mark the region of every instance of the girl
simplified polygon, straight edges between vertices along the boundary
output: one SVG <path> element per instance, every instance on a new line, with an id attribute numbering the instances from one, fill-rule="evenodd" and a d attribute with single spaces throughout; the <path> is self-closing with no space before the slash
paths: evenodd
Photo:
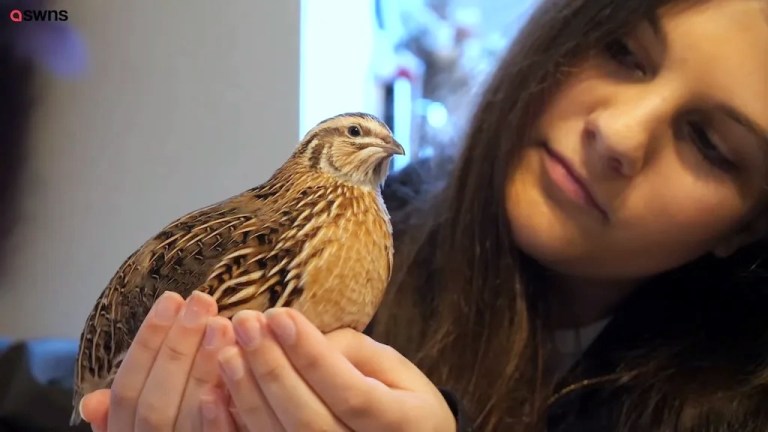
<path id="1" fill-rule="evenodd" d="M 763 273 L 768 135 L 768 4 L 765 0 L 665 1 L 661 0 L 545 0 L 502 60 L 480 103 L 457 162 L 412 168 L 389 180 L 384 193 L 395 223 L 397 269 L 386 299 L 370 330 L 371 337 L 393 349 L 343 330 L 323 337 L 294 311 L 278 310 L 267 315 L 243 312 L 230 322 L 216 317 L 210 298 L 165 296 L 155 308 L 168 312 L 165 321 L 149 316 L 110 391 L 97 392 L 84 401 L 83 412 L 97 430 L 111 430 L 275 430 L 428 430 L 533 431 L 768 430 L 768 315 L 764 311 L 768 294 Z M 218 359 L 234 407 L 233 422 L 215 385 L 219 373 L 205 373 Z M 194 322 L 182 318 L 203 308 Z"/>

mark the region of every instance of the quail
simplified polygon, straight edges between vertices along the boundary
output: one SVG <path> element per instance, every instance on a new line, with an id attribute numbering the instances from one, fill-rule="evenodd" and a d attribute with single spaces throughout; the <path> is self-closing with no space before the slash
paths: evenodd
<path id="1" fill-rule="evenodd" d="M 240 310 L 247 309 L 263 311 L 273 307 L 290 307 L 299 310 L 323 333 L 346 327 L 361 331 L 366 327 L 379 305 L 391 275 L 393 256 L 392 226 L 380 190 L 388 174 L 391 157 L 406 154 L 387 126 L 375 117 L 364 113 L 346 113 L 324 120 L 308 131 L 286 162 L 264 183 L 225 200 L 192 212 L 174 221 L 145 243 L 124 261 L 101 294 L 87 318 L 81 336 L 75 371 L 72 425 L 80 423 L 79 402 L 85 394 L 110 386 L 126 351 L 155 300 L 165 291 L 174 291 L 186 298 L 195 290 L 209 294 L 217 301 L 220 316 L 230 317 Z"/>

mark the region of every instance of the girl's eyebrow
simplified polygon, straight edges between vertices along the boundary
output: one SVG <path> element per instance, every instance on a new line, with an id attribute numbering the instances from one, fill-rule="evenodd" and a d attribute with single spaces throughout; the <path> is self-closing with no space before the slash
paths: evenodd
<path id="1" fill-rule="evenodd" d="M 661 24 L 659 16 L 658 11 L 654 10 L 647 14 L 645 18 L 650 26 L 653 32 L 657 37 L 663 41 L 666 41 L 666 34 Z"/>
<path id="2" fill-rule="evenodd" d="M 667 41 L 667 36 L 664 27 L 662 26 L 658 11 L 654 10 L 644 14 L 644 19 L 651 29 L 654 34 L 665 46 Z"/>
<path id="3" fill-rule="evenodd" d="M 730 105 L 721 104 L 716 106 L 715 109 L 748 130 L 759 138 L 764 146 L 768 149 L 768 130 L 762 127 L 748 116 Z M 658 11 L 653 10 L 645 14 L 645 19 L 655 36 L 658 37 L 666 46 L 667 36 L 665 30 L 662 26 Z M 766 17 L 768 20 L 768 7 L 766 7 Z"/>
<path id="4" fill-rule="evenodd" d="M 715 109 L 750 131 L 752 133 L 756 135 L 762 142 L 764 146 L 768 147 L 768 131 L 762 127 L 755 121 L 751 119 L 745 114 L 730 106 L 726 105 L 717 105 Z"/>

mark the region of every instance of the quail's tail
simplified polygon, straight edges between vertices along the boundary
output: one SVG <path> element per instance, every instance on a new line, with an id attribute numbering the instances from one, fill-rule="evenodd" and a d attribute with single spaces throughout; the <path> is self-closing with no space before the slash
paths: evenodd
<path id="1" fill-rule="evenodd" d="M 109 375 L 108 377 L 104 378 L 87 375 L 80 384 L 75 386 L 75 390 L 73 393 L 72 403 L 73 409 L 70 419 L 70 426 L 76 426 L 84 420 L 81 415 L 80 412 L 82 402 L 85 396 L 95 391 L 102 389 L 110 389 L 116 373 L 116 368 Z M 122 354 L 120 357 L 120 362 L 122 359 Z"/>
<path id="2" fill-rule="evenodd" d="M 82 395 L 75 397 L 73 405 L 74 407 L 69 423 L 70 426 L 75 426 L 81 423 L 83 419 L 80 413 L 80 405 L 82 401 Z"/>

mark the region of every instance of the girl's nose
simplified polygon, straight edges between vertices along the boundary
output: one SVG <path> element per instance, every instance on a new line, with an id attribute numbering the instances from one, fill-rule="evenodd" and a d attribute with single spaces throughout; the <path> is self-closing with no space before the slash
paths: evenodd
<path id="1" fill-rule="evenodd" d="M 600 170 L 611 174 L 629 177 L 635 175 L 642 170 L 654 148 L 667 136 L 671 136 L 674 104 L 670 97 L 656 96 L 646 89 L 644 97 L 636 97 L 642 93 L 635 93 L 622 98 L 617 98 L 607 105 L 589 116 L 584 123 L 582 138 L 587 154 L 587 159 Z"/>

